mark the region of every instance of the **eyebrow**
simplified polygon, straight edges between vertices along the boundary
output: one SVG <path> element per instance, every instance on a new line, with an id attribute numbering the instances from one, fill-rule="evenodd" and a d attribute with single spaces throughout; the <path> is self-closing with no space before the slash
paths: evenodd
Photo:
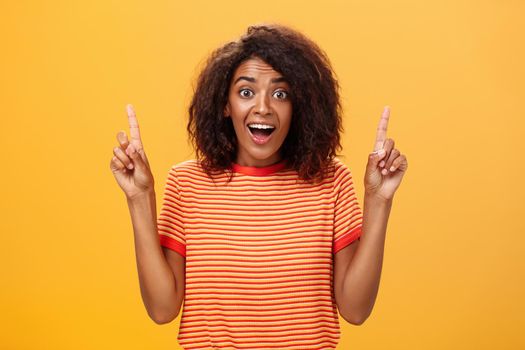
<path id="1" fill-rule="evenodd" d="M 256 81 L 256 79 L 252 77 L 242 76 L 241 76 L 235 80 L 234 84 L 241 80 L 244 80 L 255 83 Z M 287 82 L 287 81 L 284 77 L 280 76 L 282 77 L 275 78 L 271 80 L 272 83 Z"/>

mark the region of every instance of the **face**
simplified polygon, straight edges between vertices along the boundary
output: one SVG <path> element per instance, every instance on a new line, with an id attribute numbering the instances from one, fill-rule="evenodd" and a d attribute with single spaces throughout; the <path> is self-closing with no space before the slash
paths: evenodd
<path id="1" fill-rule="evenodd" d="M 236 161 L 239 165 L 248 166 L 264 167 L 279 162 L 281 158 L 280 149 L 289 131 L 292 114 L 292 104 L 290 98 L 290 88 L 282 75 L 265 62 L 258 58 L 252 58 L 241 63 L 234 73 L 229 90 L 228 101 L 224 111 L 225 117 L 231 117 L 238 142 L 238 151 Z"/>

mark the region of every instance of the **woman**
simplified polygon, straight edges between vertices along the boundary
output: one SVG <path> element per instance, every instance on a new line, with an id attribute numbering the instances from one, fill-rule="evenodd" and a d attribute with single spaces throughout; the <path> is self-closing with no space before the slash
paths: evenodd
<path id="1" fill-rule="evenodd" d="M 188 130 L 198 157 L 173 166 L 169 171 L 160 214 L 157 219 L 153 178 L 142 144 L 134 110 L 128 105 L 131 141 L 121 132 L 110 166 L 128 201 L 133 224 L 141 293 L 150 317 L 158 323 L 166 323 L 176 318 L 184 301 L 178 341 L 186 349 L 250 348 L 265 349 L 335 349 L 340 336 L 337 309 L 345 320 L 353 324 L 362 324 L 372 311 L 379 284 L 387 223 L 393 197 L 407 168 L 406 157 L 394 148 L 394 140 L 385 138 L 390 109 L 385 108 L 378 128 L 374 152 L 370 153 L 365 176 L 364 212 L 360 210 L 350 169 L 335 157 L 340 146 L 341 111 L 337 81 L 325 53 L 312 41 L 293 29 L 277 25 L 250 26 L 246 34 L 214 51 L 200 75 L 189 111 Z"/>

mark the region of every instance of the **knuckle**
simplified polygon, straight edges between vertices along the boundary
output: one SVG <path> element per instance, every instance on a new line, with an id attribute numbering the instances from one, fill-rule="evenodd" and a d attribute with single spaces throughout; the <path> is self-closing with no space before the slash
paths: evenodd
<path id="1" fill-rule="evenodd" d="M 114 157 L 113 156 L 111 163 L 110 163 L 113 168 L 120 169 L 122 168 L 122 164 L 118 158 Z"/>

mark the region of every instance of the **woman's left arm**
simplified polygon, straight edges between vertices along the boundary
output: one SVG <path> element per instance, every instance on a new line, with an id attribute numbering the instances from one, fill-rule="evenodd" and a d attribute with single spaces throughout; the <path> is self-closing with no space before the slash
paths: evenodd
<path id="1" fill-rule="evenodd" d="M 394 148 L 394 140 L 385 137 L 389 118 L 389 106 L 385 108 L 378 127 L 374 152 L 370 153 L 365 176 L 365 187 L 364 208 L 361 239 L 357 242 L 357 248 L 347 267 L 344 271 L 341 294 L 341 312 L 344 318 L 353 320 L 353 324 L 361 324 L 368 318 L 372 311 L 378 291 L 382 266 L 387 224 L 394 195 L 408 166 L 406 157 Z"/>

